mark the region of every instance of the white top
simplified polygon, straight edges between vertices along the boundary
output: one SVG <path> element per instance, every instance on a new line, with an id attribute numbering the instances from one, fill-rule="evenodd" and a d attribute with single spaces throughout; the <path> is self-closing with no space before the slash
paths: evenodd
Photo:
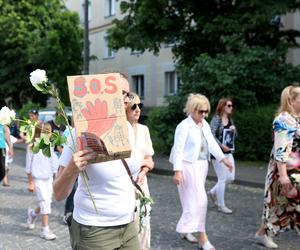
<path id="1" fill-rule="evenodd" d="M 154 151 L 148 127 L 144 125 L 138 123 L 137 126 L 137 136 L 135 142 L 135 147 L 138 151 L 137 153 L 141 154 L 142 159 L 143 158 L 146 156 L 152 156 L 154 155 Z"/>
<path id="2" fill-rule="evenodd" d="M 197 161 L 201 145 L 201 128 L 197 126 L 191 116 L 189 116 L 179 123 L 176 128 L 174 139 L 174 144 L 171 153 L 169 161 L 173 164 L 173 171 L 182 171 L 182 161 L 193 162 Z M 226 157 L 224 155 L 211 132 L 209 124 L 203 118 L 202 123 L 202 128 L 203 134 L 206 140 L 208 145 L 208 149 L 209 153 L 213 155 L 219 162 Z"/>
<path id="3" fill-rule="evenodd" d="M 89 178 L 88 182 L 89 188 L 96 204 L 98 215 L 96 212 L 91 199 L 88 193 L 86 185 L 81 175 L 79 175 L 78 182 L 78 186 L 74 198 L 74 206 L 73 217 L 78 223 L 91 226 L 98 226 L 103 227 L 121 225 L 129 223 L 133 220 L 133 218 L 135 207 L 135 189 L 121 160 L 116 160 L 107 162 L 91 164 L 85 169 Z M 135 150 L 132 151 L 131 158 L 126 159 L 127 162 L 132 174 L 136 174 L 141 166 L 141 158 L 137 155 Z M 61 166 L 67 167 L 72 157 L 73 153 L 69 146 L 65 146 L 59 161 Z M 134 143 L 134 133 L 132 128 L 128 122 L 129 133 L 131 145 Z M 69 135 L 67 145 L 73 145 L 71 138 Z M 72 132 L 75 137 L 75 129 Z"/>
<path id="4" fill-rule="evenodd" d="M 58 158 L 53 149 L 52 147 L 51 149 L 51 155 L 48 159 L 48 157 L 43 155 L 42 151 L 39 151 L 39 152 L 35 154 L 30 150 L 27 151 L 26 158 L 26 173 L 31 173 L 32 177 L 36 179 L 47 179 L 52 178 L 54 173 L 56 173 L 59 165 Z"/>

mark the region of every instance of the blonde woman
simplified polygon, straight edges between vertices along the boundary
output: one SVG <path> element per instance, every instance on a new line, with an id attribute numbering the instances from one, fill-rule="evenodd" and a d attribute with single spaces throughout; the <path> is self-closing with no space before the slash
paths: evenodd
<path id="1" fill-rule="evenodd" d="M 205 118 L 210 111 L 210 104 L 208 100 L 204 95 L 198 94 L 189 94 L 184 111 L 188 117 L 177 125 L 174 138 L 174 143 L 171 155 L 170 160 L 173 165 L 174 175 L 173 179 L 178 188 L 179 196 L 182 207 L 182 215 L 177 225 L 176 230 L 182 237 L 193 242 L 195 237 L 191 233 L 200 233 L 197 240 L 199 247 L 205 250 L 216 250 L 210 242 L 206 233 L 205 224 L 206 224 L 207 198 L 205 188 L 205 184 L 208 168 L 208 161 L 211 153 L 219 162 L 223 162 L 225 167 L 232 171 L 233 166 L 224 155 L 212 134 L 210 127 Z"/>
<path id="2" fill-rule="evenodd" d="M 153 169 L 154 165 L 152 157 L 154 153 L 148 127 L 144 125 L 138 123 L 143 105 L 140 100 L 139 96 L 134 93 L 129 93 L 132 97 L 126 109 L 127 120 L 131 125 L 134 131 L 135 139 L 135 147 L 132 151 L 136 153 L 136 157 L 140 157 L 142 159 L 148 159 L 152 164 L 141 166 L 139 173 L 138 173 L 136 181 L 141 187 L 146 196 L 150 196 L 149 187 L 148 188 L 147 178 L 146 174 Z M 151 209 L 150 205 L 147 205 L 147 216 L 143 218 L 142 225 L 139 235 L 140 249 L 145 250 L 149 250 L 150 248 L 151 231 L 150 228 L 150 217 L 149 213 Z M 139 216 L 139 203 L 138 206 L 138 213 L 137 217 Z M 139 218 L 137 218 L 138 225 L 139 223 L 140 225 Z"/>
<path id="3" fill-rule="evenodd" d="M 300 229 L 300 216 L 299 207 L 300 197 L 299 186 L 297 186 L 297 179 L 300 175 L 300 90 L 300 86 L 288 86 L 282 91 L 281 98 L 281 104 L 278 113 L 273 122 L 273 128 L 274 142 L 269 163 L 265 186 L 264 202 L 264 206 L 261 226 L 255 235 L 257 242 L 269 248 L 276 248 L 279 246 L 273 241 L 272 236 L 277 235 L 279 231 L 283 231 L 291 228 L 297 231 L 299 235 Z"/>

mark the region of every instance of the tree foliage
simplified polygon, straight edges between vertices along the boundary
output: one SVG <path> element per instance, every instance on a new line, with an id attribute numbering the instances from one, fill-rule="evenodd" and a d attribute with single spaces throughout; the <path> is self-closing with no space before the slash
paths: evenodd
<path id="1" fill-rule="evenodd" d="M 45 96 L 41 95 L 31 87 L 28 74 L 37 68 L 45 69 L 49 78 L 56 84 L 60 91 L 63 100 L 68 102 L 68 93 L 66 81 L 66 75 L 80 73 L 82 61 L 82 55 L 83 33 L 80 24 L 78 14 L 67 10 L 64 6 L 63 2 L 59 0 L 22 0 L 14 1 L 0 0 L 0 23 L 1 27 L 0 36 L 0 49 L 2 52 L 0 56 L 0 92 L 5 93 L 4 97 L 12 97 L 15 107 L 20 107 L 22 103 L 27 101 L 27 97 L 32 97 L 32 101 L 44 104 L 46 100 Z"/>
<path id="2" fill-rule="evenodd" d="M 300 31 L 284 28 L 281 16 L 300 10 L 300 2 L 296 0 L 249 0 L 184 0 L 131 0 L 121 2 L 121 9 L 124 15 L 122 19 L 113 21 L 115 25 L 109 30 L 109 43 L 112 48 L 118 49 L 123 47 L 141 51 L 149 50 L 157 54 L 163 44 L 173 44 L 172 49 L 182 83 L 176 96 L 167 99 L 167 106 L 153 111 L 149 116 L 148 124 L 156 144 L 165 152 L 169 150 L 172 140 L 175 126 L 184 116 L 182 109 L 188 93 L 195 92 L 205 94 L 211 101 L 213 110 L 219 98 L 228 96 L 232 97 L 239 112 L 260 112 L 260 106 L 269 107 L 269 105 L 279 103 L 280 93 L 284 86 L 300 80 L 300 67 L 288 64 L 286 60 L 288 49 L 300 47 L 296 40 L 300 35 Z M 270 119 L 263 117 L 263 121 L 259 121 L 260 117 L 251 115 L 251 129 L 245 125 L 239 134 L 239 138 L 248 138 L 247 131 L 260 131 L 259 135 L 265 135 L 269 133 L 269 128 L 267 124 L 274 117 L 269 113 Z M 263 157 L 256 152 L 268 152 L 267 143 L 252 144 L 261 140 L 260 136 L 251 135 L 253 139 L 251 146 L 257 147 L 251 154 L 252 159 Z M 243 145 L 239 144 L 242 150 L 239 155 L 246 155 L 247 145 Z M 263 122 L 263 127 L 256 127 Z M 242 119 L 239 124 L 243 124 Z"/>
<path id="3" fill-rule="evenodd" d="M 109 32 L 109 40 L 112 48 L 117 49 L 124 47 L 142 51 L 148 50 L 158 53 L 162 44 L 174 44 L 173 51 L 175 56 L 178 61 L 186 65 L 193 64 L 196 57 L 203 53 L 207 53 L 212 56 L 230 50 L 234 50 L 237 48 L 229 46 L 234 44 L 229 44 L 226 39 L 244 40 L 247 45 L 254 46 L 263 46 L 267 45 L 272 48 L 276 48 L 284 42 L 291 46 L 296 46 L 296 38 L 300 33 L 299 31 L 284 29 L 279 29 L 281 15 L 298 10 L 300 6 L 300 2 L 296 0 L 268 0 L 264 1 L 258 0 L 200 0 L 196 1 L 192 0 L 131 0 L 120 2 L 121 11 L 125 16 L 120 20 L 113 21 L 115 25 Z"/>

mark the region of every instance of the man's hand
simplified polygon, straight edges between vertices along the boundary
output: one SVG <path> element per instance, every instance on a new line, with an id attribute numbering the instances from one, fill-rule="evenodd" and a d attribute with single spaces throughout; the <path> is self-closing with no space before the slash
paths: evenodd
<path id="1" fill-rule="evenodd" d="M 77 152 L 73 155 L 73 164 L 71 164 L 75 167 L 76 171 L 80 172 L 86 169 L 90 162 L 95 159 L 97 155 L 96 154 L 92 149 L 84 149 L 86 150 L 81 150 Z"/>

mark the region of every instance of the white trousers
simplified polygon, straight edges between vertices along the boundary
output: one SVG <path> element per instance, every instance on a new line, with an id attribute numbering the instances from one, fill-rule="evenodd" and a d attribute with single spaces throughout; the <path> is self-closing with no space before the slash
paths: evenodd
<path id="1" fill-rule="evenodd" d="M 208 168 L 208 160 L 200 160 L 193 163 L 183 161 L 182 166 L 183 182 L 180 186 L 179 184 L 178 187 L 179 196 L 182 208 L 182 214 L 176 228 L 176 232 L 181 233 L 206 232 L 205 228 L 207 208 L 207 197 L 205 189 L 205 182 L 207 174 Z"/>
<path id="2" fill-rule="evenodd" d="M 218 180 L 216 184 L 210 191 L 211 193 L 216 195 L 217 201 L 218 206 L 224 206 L 225 204 L 225 200 L 224 200 L 226 184 L 233 182 L 235 178 L 235 168 L 234 159 L 232 154 L 225 154 L 226 158 L 232 163 L 233 167 L 233 171 L 231 173 L 228 169 L 224 164 L 215 160 L 211 160 L 214 167 Z"/>
<path id="3" fill-rule="evenodd" d="M 34 178 L 35 189 L 35 193 L 36 193 L 40 208 L 40 214 L 50 214 L 51 212 L 51 206 L 53 190 L 53 179 L 51 178 L 45 180 L 39 179 Z"/>

